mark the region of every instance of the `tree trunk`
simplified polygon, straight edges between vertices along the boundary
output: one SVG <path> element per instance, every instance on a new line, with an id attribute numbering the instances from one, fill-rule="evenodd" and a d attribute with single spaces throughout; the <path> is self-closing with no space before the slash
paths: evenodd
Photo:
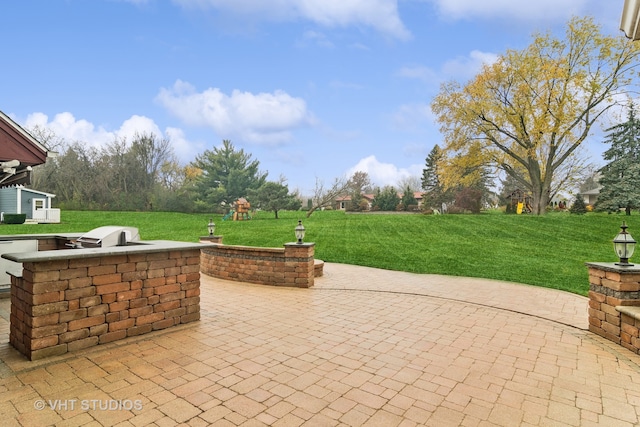
<path id="1" fill-rule="evenodd" d="M 538 162 L 534 159 L 529 159 L 528 170 L 532 188 L 532 213 L 536 215 L 545 215 L 547 206 L 549 204 L 552 172 L 548 170 L 543 178 Z"/>

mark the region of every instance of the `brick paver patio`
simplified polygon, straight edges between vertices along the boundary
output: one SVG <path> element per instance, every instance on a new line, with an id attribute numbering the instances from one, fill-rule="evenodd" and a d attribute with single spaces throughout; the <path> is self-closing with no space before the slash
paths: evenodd
<path id="1" fill-rule="evenodd" d="M 201 321 L 170 329 L 53 358 L 30 362 L 8 345 L 8 300 L 0 300 L 0 424 L 4 426 L 76 426 L 107 425 L 130 426 L 170 426 L 180 424 L 192 426 L 474 426 L 631 426 L 640 424 L 640 357 L 587 331 L 587 298 L 558 291 L 488 280 L 413 274 L 326 263 L 324 276 L 310 289 L 275 288 L 201 277 Z"/>

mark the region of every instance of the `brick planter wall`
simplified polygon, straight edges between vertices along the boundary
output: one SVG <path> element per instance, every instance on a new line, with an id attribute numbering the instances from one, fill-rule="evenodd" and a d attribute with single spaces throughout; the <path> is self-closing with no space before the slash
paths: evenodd
<path id="1" fill-rule="evenodd" d="M 30 360 L 56 355 L 197 320 L 200 316 L 199 296 L 200 290 L 200 249 L 176 250 L 126 253 L 119 255 L 97 255 L 90 257 L 24 262 L 22 276 L 12 276 L 11 300 L 10 343 Z"/>
<path id="2" fill-rule="evenodd" d="M 640 303 L 640 266 L 626 267 L 620 267 L 613 263 L 587 263 L 589 271 L 589 330 L 636 353 L 640 353 Z"/>
<path id="3" fill-rule="evenodd" d="M 201 262 L 201 273 L 224 279 L 270 285 L 308 288 L 314 285 L 314 276 L 318 270 L 322 274 L 322 269 L 314 266 L 314 243 L 289 243 L 282 248 L 265 248 L 242 246 L 228 246 L 220 244 L 202 249 Z"/>

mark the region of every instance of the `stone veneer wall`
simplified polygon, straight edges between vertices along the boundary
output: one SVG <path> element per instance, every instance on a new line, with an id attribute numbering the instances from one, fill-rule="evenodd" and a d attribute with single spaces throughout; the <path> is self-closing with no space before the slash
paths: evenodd
<path id="1" fill-rule="evenodd" d="M 17 350 L 32 360 L 60 354 L 197 320 L 200 318 L 200 249 L 191 249 L 160 252 L 140 252 L 117 255 L 98 255 L 88 258 L 76 258 L 37 262 L 24 262 L 22 277 L 12 276 L 11 299 L 10 342 Z"/>
<path id="2" fill-rule="evenodd" d="M 636 353 L 640 353 L 640 321 L 632 314 L 640 304 L 640 270 L 637 266 L 631 267 L 621 267 L 611 263 L 588 263 L 590 289 L 589 294 L 589 330 Z"/>
<path id="3" fill-rule="evenodd" d="M 270 285 L 307 288 L 314 285 L 314 276 L 318 270 L 321 276 L 322 269 L 314 268 L 314 243 L 288 243 L 282 248 L 266 248 L 242 246 L 228 246 L 220 244 L 202 249 L 201 260 L 201 273 L 216 277 L 231 280 Z M 201 242 L 206 240 L 201 238 Z"/>

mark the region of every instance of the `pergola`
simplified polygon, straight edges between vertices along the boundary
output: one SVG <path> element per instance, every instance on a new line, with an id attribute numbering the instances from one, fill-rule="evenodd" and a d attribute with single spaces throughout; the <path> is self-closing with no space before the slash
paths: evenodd
<path id="1" fill-rule="evenodd" d="M 39 165 L 44 164 L 49 157 L 54 157 L 56 153 L 49 150 L 9 117 L 0 111 L 0 187 L 30 184 L 32 167 Z"/>
<path id="2" fill-rule="evenodd" d="M 640 40 L 640 0 L 625 0 L 621 20 L 620 28 L 625 34 L 629 38 L 633 40 Z"/>

